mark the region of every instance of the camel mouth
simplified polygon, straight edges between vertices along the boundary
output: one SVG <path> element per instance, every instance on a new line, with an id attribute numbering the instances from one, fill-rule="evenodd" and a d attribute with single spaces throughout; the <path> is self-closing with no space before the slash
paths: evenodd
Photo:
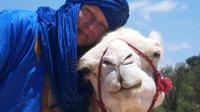
<path id="1" fill-rule="evenodd" d="M 121 87 L 120 90 L 114 92 L 113 90 L 113 92 L 109 92 L 109 93 L 112 97 L 116 99 L 120 102 L 126 100 L 134 99 L 133 100 L 133 102 L 137 94 L 139 94 L 141 89 L 142 83 L 139 83 L 129 88 L 127 88 Z"/>
<path id="2" fill-rule="evenodd" d="M 142 82 L 138 82 L 138 83 L 128 88 L 122 87 L 117 91 L 111 91 L 113 92 L 110 91 L 111 94 L 122 93 L 124 93 L 132 91 L 136 91 L 141 88 L 142 84 Z"/>
<path id="3" fill-rule="evenodd" d="M 129 88 L 120 87 L 122 88 L 119 90 L 119 92 L 125 90 L 132 90 L 139 89 L 141 87 L 142 83 L 143 82 L 140 82 L 136 84 Z"/>

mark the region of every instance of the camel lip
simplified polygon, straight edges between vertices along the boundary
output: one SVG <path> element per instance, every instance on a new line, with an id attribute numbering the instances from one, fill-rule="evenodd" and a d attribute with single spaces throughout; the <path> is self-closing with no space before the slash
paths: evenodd
<path id="1" fill-rule="evenodd" d="M 129 88 L 126 88 L 122 87 L 119 91 L 127 90 L 131 90 L 140 88 L 142 84 L 142 82 L 140 82 L 135 85 Z"/>
<path id="2" fill-rule="evenodd" d="M 128 91 L 135 90 L 140 88 L 142 84 L 142 82 L 138 83 L 135 85 L 129 88 L 120 87 L 122 88 L 118 89 L 120 90 L 109 92 L 113 94 L 121 92 Z"/>

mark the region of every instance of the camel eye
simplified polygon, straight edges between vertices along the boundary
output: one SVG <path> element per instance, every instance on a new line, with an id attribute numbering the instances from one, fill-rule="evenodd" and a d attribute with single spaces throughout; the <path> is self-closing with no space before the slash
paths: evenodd
<path id="1" fill-rule="evenodd" d="M 161 54 L 160 51 L 155 52 L 153 54 L 153 58 L 160 58 Z"/>
<path id="2" fill-rule="evenodd" d="M 78 74 L 83 75 L 85 75 L 90 74 L 91 70 L 90 72 L 89 68 L 85 67 L 83 68 L 79 70 L 78 69 Z"/>

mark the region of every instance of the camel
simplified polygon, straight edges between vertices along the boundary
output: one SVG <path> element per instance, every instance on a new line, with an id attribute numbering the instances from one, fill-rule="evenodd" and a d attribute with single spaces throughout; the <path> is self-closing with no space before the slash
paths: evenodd
<path id="1" fill-rule="evenodd" d="M 89 108 L 90 112 L 103 112 L 98 104 L 99 99 L 105 108 L 104 112 L 147 112 L 152 102 L 154 96 L 156 92 L 156 86 L 154 76 L 154 70 L 147 60 L 139 54 L 132 48 L 128 44 L 132 45 L 138 49 L 144 54 L 145 54 L 152 63 L 156 69 L 163 54 L 163 50 L 161 44 L 161 36 L 159 32 L 153 31 L 146 37 L 141 34 L 137 31 L 133 29 L 129 28 L 121 28 L 113 32 L 111 32 L 104 36 L 102 40 L 95 46 L 81 57 L 79 61 L 79 70 L 85 71 L 85 79 L 90 81 L 93 87 L 90 106 Z M 165 96 L 165 93 L 161 91 L 159 94 L 154 106 L 152 107 L 156 107 L 162 104 Z M 97 103 L 94 103 L 95 100 Z"/>

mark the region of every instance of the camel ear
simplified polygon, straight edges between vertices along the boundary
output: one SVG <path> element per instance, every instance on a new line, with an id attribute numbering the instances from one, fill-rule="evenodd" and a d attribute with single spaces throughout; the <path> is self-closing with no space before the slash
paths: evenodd
<path id="1" fill-rule="evenodd" d="M 161 34 L 159 32 L 155 31 L 151 31 L 149 35 L 149 38 L 154 40 L 159 43 L 161 43 Z"/>

